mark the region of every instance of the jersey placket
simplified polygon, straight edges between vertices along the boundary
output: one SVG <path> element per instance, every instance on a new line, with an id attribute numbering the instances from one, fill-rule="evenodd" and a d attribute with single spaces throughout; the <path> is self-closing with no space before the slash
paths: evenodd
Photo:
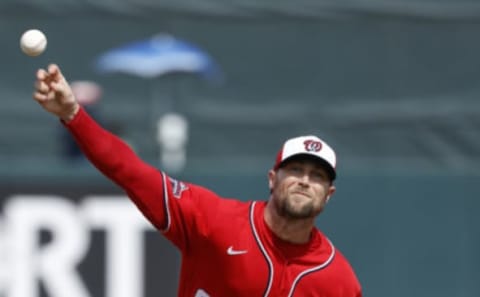
<path id="1" fill-rule="evenodd" d="M 254 234 L 261 249 L 268 263 L 270 263 L 272 271 L 271 270 L 270 288 L 263 297 L 270 297 L 287 296 L 293 282 L 294 276 L 292 278 L 291 261 L 289 260 L 277 249 L 273 245 L 266 237 L 266 235 L 260 236 L 257 229 L 261 230 L 266 226 L 256 226 L 253 219 L 255 208 L 255 203 L 253 203 L 251 213 L 251 221 L 254 226 Z"/>
<path id="2" fill-rule="evenodd" d="M 287 296 L 292 284 L 292 276 L 291 278 L 292 273 L 291 268 L 292 268 L 291 263 L 292 262 L 286 259 L 281 259 L 278 264 L 276 268 L 278 272 L 278 279 L 279 283 L 278 287 L 280 291 L 278 295 L 271 295 L 274 296 Z"/>

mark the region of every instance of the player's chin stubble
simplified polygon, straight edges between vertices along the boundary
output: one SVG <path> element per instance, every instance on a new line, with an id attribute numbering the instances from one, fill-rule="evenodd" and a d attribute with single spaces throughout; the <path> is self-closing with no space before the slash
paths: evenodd
<path id="1" fill-rule="evenodd" d="M 277 204 L 277 208 L 280 215 L 283 217 L 291 219 L 302 219 L 314 217 L 317 213 L 312 202 L 307 203 L 301 206 L 295 205 L 289 199 L 285 199 Z"/>

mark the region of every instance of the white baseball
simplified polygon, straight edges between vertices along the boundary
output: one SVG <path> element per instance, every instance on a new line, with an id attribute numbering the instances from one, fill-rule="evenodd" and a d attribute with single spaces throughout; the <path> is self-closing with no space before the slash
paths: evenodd
<path id="1" fill-rule="evenodd" d="M 37 56 L 41 54 L 45 51 L 47 44 L 47 39 L 43 32 L 39 30 L 35 29 L 30 29 L 23 33 L 20 40 L 20 46 L 22 51 L 26 54 L 30 56 Z"/>

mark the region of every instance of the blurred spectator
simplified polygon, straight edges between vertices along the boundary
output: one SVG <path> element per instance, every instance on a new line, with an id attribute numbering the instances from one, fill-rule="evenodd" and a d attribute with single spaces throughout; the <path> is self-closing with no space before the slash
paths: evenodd
<path id="1" fill-rule="evenodd" d="M 186 164 L 186 145 L 188 141 L 188 120 L 183 115 L 170 112 L 159 118 L 157 122 L 157 140 L 160 150 L 160 154 L 159 158 L 161 166 L 170 172 L 178 173 L 183 170 Z"/>

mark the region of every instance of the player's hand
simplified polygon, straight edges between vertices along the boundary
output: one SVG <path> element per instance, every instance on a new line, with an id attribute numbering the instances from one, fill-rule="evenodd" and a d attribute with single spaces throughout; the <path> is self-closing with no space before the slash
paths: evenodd
<path id="1" fill-rule="evenodd" d="M 37 71 L 35 85 L 35 91 L 33 94 L 33 98 L 47 111 L 59 117 L 64 121 L 67 122 L 73 119 L 80 107 L 79 103 L 77 102 L 70 86 L 61 72 L 60 68 L 54 64 L 50 64 L 47 69 L 40 69 Z"/>

